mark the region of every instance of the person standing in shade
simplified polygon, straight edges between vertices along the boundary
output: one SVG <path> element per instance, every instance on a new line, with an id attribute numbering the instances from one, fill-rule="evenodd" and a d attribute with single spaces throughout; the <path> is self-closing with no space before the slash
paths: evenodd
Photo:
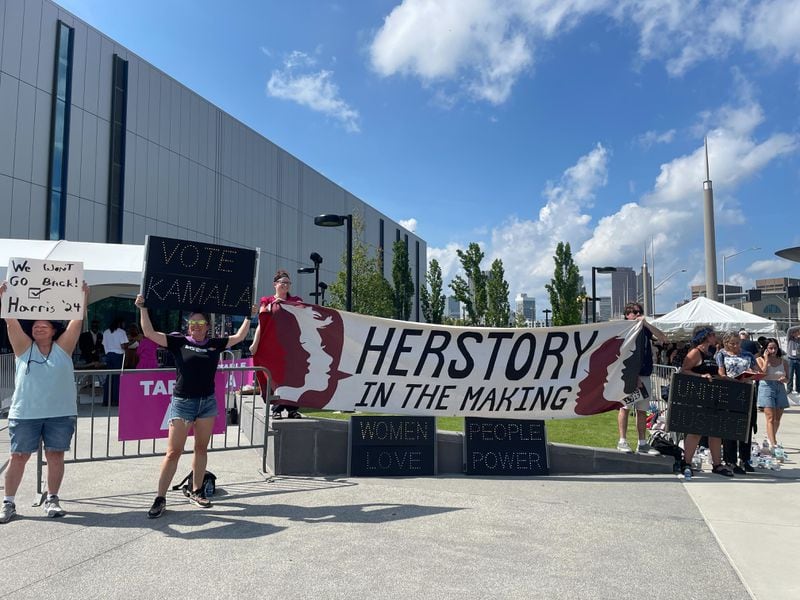
<path id="1" fill-rule="evenodd" d="M 694 328 L 691 343 L 691 348 L 683 360 L 681 368 L 682 373 L 705 378 L 711 380 L 718 376 L 719 369 L 714 358 L 714 350 L 717 340 L 713 327 L 700 325 Z M 733 477 L 734 473 L 722 463 L 721 448 L 722 443 L 720 437 L 708 437 L 708 447 L 712 462 L 712 473 L 727 477 Z M 690 467 L 696 450 L 702 436 L 698 434 L 686 434 L 684 441 L 684 467 Z"/>
<path id="2" fill-rule="evenodd" d="M 218 410 L 215 394 L 215 377 L 221 352 L 243 341 L 250 327 L 252 317 L 246 318 L 235 335 L 227 337 L 209 338 L 210 316 L 202 311 L 194 311 L 189 315 L 187 335 L 166 334 L 154 330 L 143 297 L 138 294 L 135 303 L 140 310 L 141 326 L 144 336 L 160 346 L 167 348 L 175 360 L 177 376 L 168 412 L 169 429 L 166 453 L 160 471 L 157 496 L 148 513 L 148 518 L 159 518 L 166 508 L 166 493 L 175 474 L 190 428 L 194 427 L 194 450 L 192 462 L 193 478 L 189 501 L 196 506 L 207 509 L 212 503 L 204 496 L 203 485 L 207 462 L 207 451 Z M 255 314 L 257 308 L 253 305 L 250 315 Z"/>
<path id="3" fill-rule="evenodd" d="M 715 356 L 718 367 L 718 377 L 746 381 L 748 374 L 759 374 L 761 370 L 754 355 L 741 348 L 742 342 L 739 333 L 734 331 L 730 331 L 724 334 L 722 348 Z M 723 441 L 723 458 L 728 465 L 733 467 L 733 473 L 741 475 L 755 470 L 750 463 L 751 451 L 751 434 L 757 420 L 754 402 L 752 406 L 751 427 L 747 440 L 731 440 L 727 439 Z"/>
<path id="4" fill-rule="evenodd" d="M 755 358 L 761 355 L 761 347 L 758 342 L 751 339 L 749 332 L 745 329 L 740 329 L 739 332 L 741 350 L 751 353 Z"/>
<path id="5" fill-rule="evenodd" d="M 616 448 L 622 452 L 631 453 L 632 451 L 626 439 L 629 411 L 632 407 L 636 409 L 636 425 L 638 437 L 637 452 L 656 455 L 660 453 L 652 449 L 646 439 L 646 428 L 647 412 L 651 399 L 651 377 L 654 366 L 652 346 L 652 340 L 655 336 L 663 345 L 668 340 L 662 332 L 644 320 L 642 306 L 636 302 L 626 304 L 625 311 L 625 320 L 639 320 L 643 322 L 643 328 L 637 341 L 637 347 L 642 353 L 642 357 L 638 385 L 639 399 L 630 405 L 623 406 L 618 412 L 618 426 L 619 440 Z"/>
<path id="6" fill-rule="evenodd" d="M 272 314 L 280 310 L 280 304 L 285 301 L 296 302 L 302 302 L 302 298 L 290 295 L 289 292 L 291 284 L 291 280 L 287 271 L 280 269 L 275 273 L 273 281 L 275 290 L 275 295 L 261 298 L 260 312 Z M 281 419 L 283 410 L 288 410 L 288 418 L 293 419 L 303 418 L 296 406 L 285 404 L 275 403 L 272 408 L 272 419 Z M 250 349 L 251 354 L 255 355 L 261 340 L 261 325 L 259 321 Z M 268 397 L 268 392 L 263 391 L 264 398 Z"/>
<path id="7" fill-rule="evenodd" d="M 100 354 L 103 350 L 102 337 L 99 331 L 99 322 L 96 320 L 92 320 L 90 329 L 80 334 L 78 345 L 80 352 L 80 357 L 85 366 L 91 368 L 96 368 L 100 362 Z"/>
<path id="8" fill-rule="evenodd" d="M 26 463 L 43 442 L 47 465 L 47 496 L 44 505 L 45 514 L 52 518 L 65 515 L 58 496 L 64 473 L 64 458 L 74 432 L 77 409 L 77 398 L 72 357 L 82 328 L 83 312 L 88 301 L 89 287 L 83 282 L 84 306 L 80 317 L 70 321 L 65 329 L 61 322 L 46 320 L 24 321 L 22 325 L 18 319 L 6 318 L 9 339 L 16 359 L 14 389 L 8 419 L 8 428 L 10 440 L 10 459 L 5 473 L 4 496 L 0 512 L 0 523 L 6 523 L 16 516 L 15 496 L 23 476 Z M 4 281 L 0 287 L 0 303 L 7 287 Z"/>
<path id="9" fill-rule="evenodd" d="M 787 348 L 786 356 L 789 368 L 787 382 L 787 392 L 790 396 L 794 396 L 794 404 L 800 404 L 800 326 L 789 327 L 787 334 L 787 340 L 786 344 Z"/>
<path id="10" fill-rule="evenodd" d="M 123 362 L 125 352 L 129 344 L 129 340 L 123 317 L 117 317 L 112 320 L 110 326 L 102 333 L 102 341 L 105 353 L 104 363 L 107 369 L 121 369 Z M 119 381 L 119 375 L 107 375 L 104 387 L 103 406 L 118 405 Z"/>

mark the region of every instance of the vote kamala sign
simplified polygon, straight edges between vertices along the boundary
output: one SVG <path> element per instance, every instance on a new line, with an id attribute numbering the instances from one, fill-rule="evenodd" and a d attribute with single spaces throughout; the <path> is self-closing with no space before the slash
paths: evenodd
<path id="1" fill-rule="evenodd" d="M 10 258 L 7 273 L 7 288 L 3 298 L 0 314 L 3 318 L 26 319 L 70 320 L 82 317 L 84 308 L 83 277 L 83 263 L 33 259 L 29 258 Z"/>
<path id="2" fill-rule="evenodd" d="M 285 301 L 275 313 L 260 313 L 261 337 L 253 364 L 268 367 L 282 402 L 323 409 L 434 416 L 468 416 L 514 419 L 552 419 L 589 415 L 620 408 L 624 398 L 636 390 L 641 359 L 642 325 L 639 321 L 620 321 L 568 327 L 521 329 L 464 328 L 397 321 L 349 313 L 313 305 Z"/>
<path id="3" fill-rule="evenodd" d="M 258 249 L 255 250 L 153 236 L 147 236 L 145 247 L 145 261 L 142 291 L 147 308 L 198 309 L 213 313 L 248 316 L 255 297 L 254 281 L 257 275 Z"/>

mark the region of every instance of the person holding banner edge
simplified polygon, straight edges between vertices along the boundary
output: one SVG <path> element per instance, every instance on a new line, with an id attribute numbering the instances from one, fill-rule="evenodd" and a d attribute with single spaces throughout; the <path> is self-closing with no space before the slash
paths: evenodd
<path id="1" fill-rule="evenodd" d="M 71 320 L 65 328 L 61 322 L 46 320 L 25 321 L 23 325 L 15 318 L 6 318 L 9 341 L 16 358 L 15 386 L 8 418 L 8 428 L 10 439 L 10 460 L 6 471 L 3 503 L 0 507 L 0 523 L 7 523 L 16 515 L 15 496 L 23 476 L 26 463 L 43 441 L 47 465 L 47 497 L 44 504 L 46 516 L 53 518 L 65 515 L 58 496 L 64 473 L 64 456 L 70 445 L 77 415 L 77 403 L 72 356 L 80 335 L 90 287 L 83 281 L 83 305 L 78 318 Z M 0 286 L 0 303 L 7 287 L 4 281 Z"/>
<path id="2" fill-rule="evenodd" d="M 141 328 L 144 336 L 159 345 L 168 349 L 175 359 L 177 377 L 168 411 L 169 428 L 167 449 L 160 471 L 157 496 L 148 513 L 149 518 L 161 517 L 166 507 L 166 493 L 177 469 L 190 427 L 194 427 L 194 452 L 192 462 L 193 480 L 189 500 L 193 505 L 203 508 L 211 507 L 211 503 L 204 495 L 202 488 L 207 462 L 207 450 L 218 411 L 215 395 L 214 380 L 221 352 L 243 341 L 249 330 L 252 316 L 245 319 L 236 334 L 228 337 L 209 338 L 210 317 L 201 311 L 194 311 L 189 315 L 187 336 L 168 334 L 154 330 L 142 295 L 138 295 L 135 302 L 140 311 Z M 252 306 L 251 315 L 255 314 L 257 307 Z"/>

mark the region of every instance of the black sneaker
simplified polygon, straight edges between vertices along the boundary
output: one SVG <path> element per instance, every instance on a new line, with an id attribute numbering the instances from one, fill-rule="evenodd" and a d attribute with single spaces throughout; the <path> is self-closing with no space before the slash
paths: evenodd
<path id="1" fill-rule="evenodd" d="M 303 418 L 301 413 L 297 410 L 293 410 L 288 413 L 288 418 L 291 419 L 301 419 Z"/>
<path id="2" fill-rule="evenodd" d="M 190 503 L 201 508 L 208 508 L 212 506 L 212 504 L 204 495 L 203 490 L 197 489 L 199 490 L 195 490 L 189 494 L 189 499 Z"/>
<path id="3" fill-rule="evenodd" d="M 166 498 L 162 496 L 157 496 L 153 504 L 147 513 L 148 517 L 152 519 L 160 517 L 164 513 L 166 506 Z"/>

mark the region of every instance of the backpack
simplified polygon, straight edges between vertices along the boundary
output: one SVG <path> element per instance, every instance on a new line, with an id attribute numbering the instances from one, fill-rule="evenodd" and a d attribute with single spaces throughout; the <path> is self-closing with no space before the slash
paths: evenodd
<path id="1" fill-rule="evenodd" d="M 203 479 L 202 486 L 203 494 L 205 498 L 209 498 L 214 495 L 216 488 L 216 476 L 209 471 L 206 471 Z M 188 497 L 192 491 L 191 487 L 193 479 L 193 471 L 190 471 L 186 477 L 177 484 L 172 487 L 173 490 L 177 490 L 182 489 L 183 493 Z"/>

